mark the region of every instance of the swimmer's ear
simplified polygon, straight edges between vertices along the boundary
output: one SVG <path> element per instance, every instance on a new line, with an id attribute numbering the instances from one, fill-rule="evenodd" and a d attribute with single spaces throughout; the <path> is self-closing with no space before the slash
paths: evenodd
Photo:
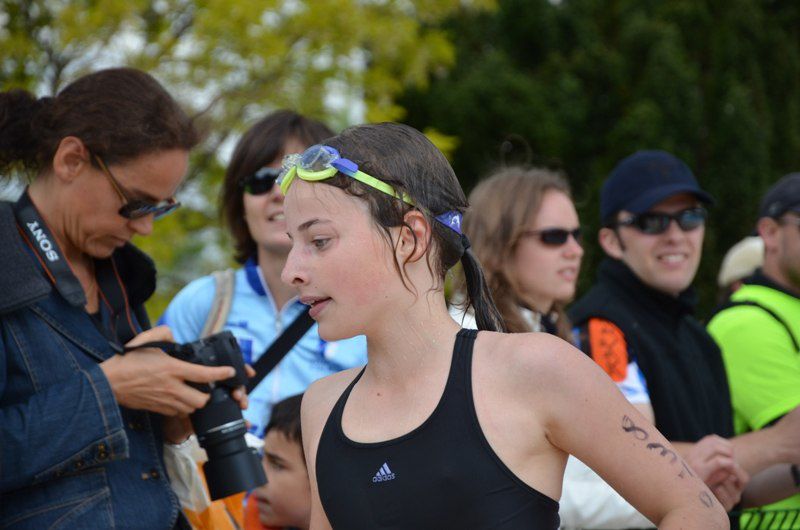
<path id="1" fill-rule="evenodd" d="M 424 256 L 428 250 L 431 238 L 431 227 L 423 213 L 417 210 L 411 210 L 404 215 L 404 226 L 401 227 L 399 238 L 396 249 L 400 263 L 416 262 Z"/>

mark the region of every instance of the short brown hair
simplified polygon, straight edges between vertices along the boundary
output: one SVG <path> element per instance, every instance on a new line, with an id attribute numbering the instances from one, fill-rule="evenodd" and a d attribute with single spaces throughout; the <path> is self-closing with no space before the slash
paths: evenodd
<path id="1" fill-rule="evenodd" d="M 291 138 L 310 146 L 321 142 L 325 139 L 333 136 L 333 132 L 324 124 L 289 110 L 281 110 L 272 113 L 255 123 L 239 140 L 225 174 L 220 202 L 221 215 L 234 240 L 235 258 L 237 262 L 242 263 L 256 254 L 256 244 L 251 235 L 245 219 L 244 212 L 242 179 L 272 162 L 283 153 L 284 147 Z"/>

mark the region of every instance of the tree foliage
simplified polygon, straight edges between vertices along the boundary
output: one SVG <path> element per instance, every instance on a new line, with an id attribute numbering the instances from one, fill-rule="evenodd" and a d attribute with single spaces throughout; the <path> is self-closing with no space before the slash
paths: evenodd
<path id="1" fill-rule="evenodd" d="M 435 73 L 428 87 L 410 89 L 399 101 L 408 109 L 408 122 L 420 128 L 431 127 L 458 138 L 452 164 L 467 189 L 499 163 L 520 162 L 561 168 L 569 175 L 588 235 L 597 233 L 599 186 L 618 160 L 641 148 L 661 148 L 672 152 L 690 164 L 702 185 L 717 198 L 707 233 L 705 253 L 698 280 L 705 315 L 714 304 L 716 272 L 725 250 L 753 229 L 759 199 L 766 187 L 784 173 L 800 169 L 800 4 L 790 1 L 720 0 L 500 0 L 497 11 L 453 16 L 442 26 L 452 33 L 457 51 L 456 65 L 447 73 Z M 587 287 L 601 255 L 593 237 L 589 236 L 581 287 Z"/>
<path id="2" fill-rule="evenodd" d="M 190 206 L 159 222 L 153 237 L 137 242 L 155 257 L 160 271 L 159 294 L 149 308 L 158 315 L 171 294 L 185 282 L 226 263 L 226 242 L 217 222 L 216 203 L 223 167 L 219 152 L 229 147 L 237 134 L 270 109 L 291 108 L 340 128 L 357 120 L 377 121 L 402 119 L 402 110 L 395 102 L 397 94 L 410 86 L 424 86 L 430 72 L 451 66 L 455 53 L 446 30 L 436 25 L 445 17 L 491 6 L 491 0 L 226 0 L 0 0 L 0 90 L 19 87 L 49 96 L 75 77 L 103 66 L 128 65 L 146 69 L 168 86 L 192 111 L 201 114 L 208 130 L 208 140 L 195 152 L 188 187 L 181 196 Z"/>

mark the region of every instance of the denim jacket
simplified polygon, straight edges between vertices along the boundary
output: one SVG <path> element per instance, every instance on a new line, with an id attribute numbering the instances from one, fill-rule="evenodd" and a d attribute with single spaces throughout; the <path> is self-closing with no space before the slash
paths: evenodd
<path id="1" fill-rule="evenodd" d="M 115 353 L 83 308 L 72 305 L 54 288 L 20 237 L 10 203 L 0 203 L 0 316 L 0 528 L 44 528 L 174 528 L 179 515 L 179 504 L 171 489 L 163 464 L 160 416 L 146 412 L 119 407 L 99 363 Z M 138 316 L 137 327 L 148 327 L 141 305 L 154 289 L 155 275 L 153 263 L 130 244 L 114 254 L 115 263 L 120 263 L 120 276 Z"/>

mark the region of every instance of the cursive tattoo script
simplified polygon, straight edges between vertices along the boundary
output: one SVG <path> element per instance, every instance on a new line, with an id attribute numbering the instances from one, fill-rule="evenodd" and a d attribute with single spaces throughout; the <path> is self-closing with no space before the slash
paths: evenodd
<path id="1" fill-rule="evenodd" d="M 660 449 L 659 455 L 670 458 L 670 463 L 675 463 L 678 458 L 677 454 L 660 443 L 647 443 L 647 449 L 651 450 Z"/>
<path id="2" fill-rule="evenodd" d="M 710 508 L 714 505 L 714 501 L 712 497 L 705 491 L 701 491 L 699 497 L 701 501 L 706 507 Z"/>
<path id="3" fill-rule="evenodd" d="M 643 441 L 649 439 L 649 434 L 643 429 L 639 427 L 625 414 L 622 419 L 622 430 L 628 433 L 632 433 L 637 440 Z"/>

